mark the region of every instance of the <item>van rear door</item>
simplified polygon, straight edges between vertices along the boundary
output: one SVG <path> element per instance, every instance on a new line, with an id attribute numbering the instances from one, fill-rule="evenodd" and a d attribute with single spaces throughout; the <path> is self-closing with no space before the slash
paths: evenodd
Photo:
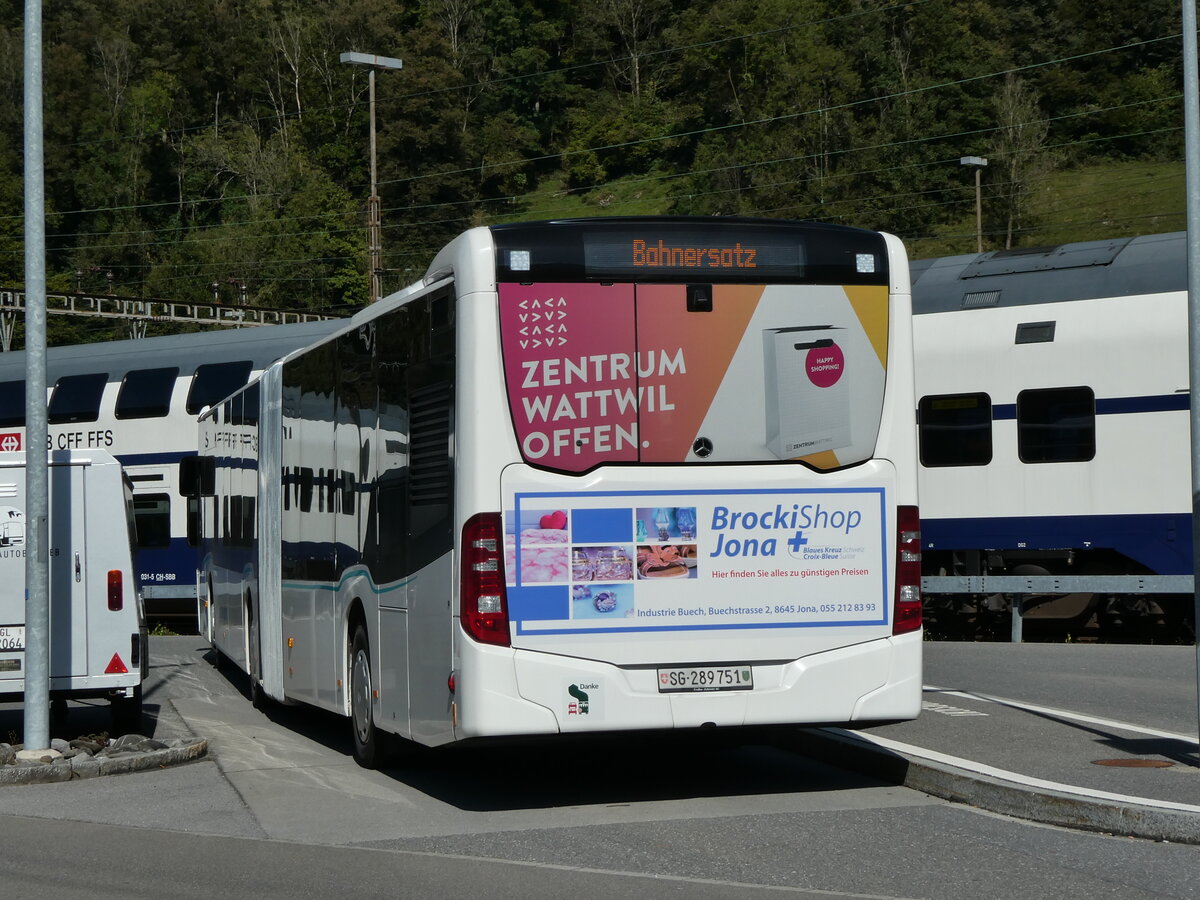
<path id="1" fill-rule="evenodd" d="M 50 559 L 50 669 L 51 679 L 88 675 L 88 641 L 86 515 L 87 492 L 84 488 L 89 466 L 53 461 L 49 468 L 50 510 L 50 537 L 48 548 Z M 117 534 L 124 535 L 122 509 L 114 510 Z"/>
<path id="2" fill-rule="evenodd" d="M 85 490 L 86 466 L 54 461 L 48 468 L 51 533 L 46 547 L 50 564 L 50 674 L 52 679 L 87 675 L 87 646 Z M 0 459 L 0 690 L 4 690 L 3 681 L 13 681 L 12 691 L 23 690 L 27 642 L 26 613 L 26 556 L 28 532 L 35 524 L 27 518 L 28 500 L 24 453 L 11 453 Z"/>

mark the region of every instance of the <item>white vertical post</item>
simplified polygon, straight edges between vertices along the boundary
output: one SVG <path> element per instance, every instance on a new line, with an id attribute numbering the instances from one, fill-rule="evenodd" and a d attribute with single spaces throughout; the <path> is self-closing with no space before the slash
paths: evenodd
<path id="1" fill-rule="evenodd" d="M 47 525 L 48 497 L 46 378 L 46 295 L 42 91 L 42 19 L 41 0 L 26 0 L 24 44 L 24 158 L 26 377 L 26 486 L 27 492 L 26 579 L 24 703 L 24 744 L 27 751 L 49 748 L 49 650 L 50 646 L 48 538 Z"/>

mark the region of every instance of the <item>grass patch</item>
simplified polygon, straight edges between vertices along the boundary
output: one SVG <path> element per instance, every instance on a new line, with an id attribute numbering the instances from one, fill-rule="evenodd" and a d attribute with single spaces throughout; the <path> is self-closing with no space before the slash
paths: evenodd
<path id="1" fill-rule="evenodd" d="M 629 215 L 662 215 L 670 204 L 668 187 L 673 181 L 654 177 L 639 176 L 608 183 L 593 189 L 569 189 L 561 175 L 543 180 L 538 190 L 521 198 L 519 208 L 505 207 L 494 210 L 482 224 L 497 224 L 503 222 L 526 221 L 603 216 L 612 214 Z"/>
<path id="2" fill-rule="evenodd" d="M 1032 187 L 1029 214 L 1022 230 L 1014 235 L 1014 247 L 1055 246 L 1065 243 L 1180 231 L 1186 229 L 1185 163 L 1132 161 L 1103 163 L 1052 172 Z M 932 236 L 905 239 L 913 260 L 976 252 L 974 214 L 935 228 Z M 984 251 L 1003 249 L 1006 241 L 1005 229 L 988 218 L 988 175 L 984 179 Z M 991 177 L 1000 177 L 997 169 Z"/>

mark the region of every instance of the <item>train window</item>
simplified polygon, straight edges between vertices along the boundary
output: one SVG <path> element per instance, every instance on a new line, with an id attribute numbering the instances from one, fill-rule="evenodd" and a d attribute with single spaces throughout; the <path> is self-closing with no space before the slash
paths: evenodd
<path id="1" fill-rule="evenodd" d="M 980 466 L 989 464 L 992 459 L 992 407 L 990 397 L 985 392 L 972 394 L 932 395 L 921 398 L 918 410 L 920 459 L 923 466 L 930 467 L 955 466 Z"/>
<path id="2" fill-rule="evenodd" d="M 22 380 L 0 383 L 0 427 L 22 427 L 25 423 L 25 382 Z"/>
<path id="3" fill-rule="evenodd" d="M 211 406 L 246 385 L 252 368 L 251 360 L 206 364 L 197 367 L 187 399 L 186 408 L 188 413 L 194 415 L 199 413 L 203 408 Z"/>
<path id="4" fill-rule="evenodd" d="M 97 421 L 99 415 L 101 398 L 107 379 L 107 373 L 92 373 L 83 375 L 67 376 L 58 379 L 50 399 L 48 411 L 48 422 L 54 424 Z"/>
<path id="5" fill-rule="evenodd" d="M 115 414 L 117 419 L 134 419 L 166 416 L 169 411 L 171 397 L 179 371 L 177 366 L 130 371 L 126 375 L 117 396 Z"/>
<path id="6" fill-rule="evenodd" d="M 1095 405 L 1094 392 L 1088 386 L 1021 391 L 1017 398 L 1018 452 L 1021 461 L 1027 463 L 1042 463 L 1086 461 L 1095 457 Z"/>
<path id="7" fill-rule="evenodd" d="M 168 494 L 151 494 L 141 495 L 135 494 L 133 498 L 134 518 L 138 548 L 160 548 L 170 546 L 170 500 Z"/>

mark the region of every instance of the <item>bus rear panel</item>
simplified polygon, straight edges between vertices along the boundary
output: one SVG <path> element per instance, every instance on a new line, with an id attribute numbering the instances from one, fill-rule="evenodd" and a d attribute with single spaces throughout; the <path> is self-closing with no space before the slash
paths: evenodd
<path id="1" fill-rule="evenodd" d="M 499 345 L 499 356 L 478 364 L 478 378 L 461 383 L 459 455 L 477 446 L 469 424 L 479 409 L 505 410 L 506 443 L 478 435 L 494 464 L 480 474 L 500 487 L 494 559 L 478 558 L 478 517 L 465 525 L 458 689 L 456 735 L 899 719 L 917 715 L 920 693 L 920 646 L 911 390 L 906 263 L 901 249 L 882 235 L 848 229 L 755 222 L 609 221 L 495 228 L 495 337 L 482 314 L 471 352 Z M 476 588 L 473 571 L 493 566 L 505 575 Z M 489 504 L 463 496 L 468 513 Z"/>

